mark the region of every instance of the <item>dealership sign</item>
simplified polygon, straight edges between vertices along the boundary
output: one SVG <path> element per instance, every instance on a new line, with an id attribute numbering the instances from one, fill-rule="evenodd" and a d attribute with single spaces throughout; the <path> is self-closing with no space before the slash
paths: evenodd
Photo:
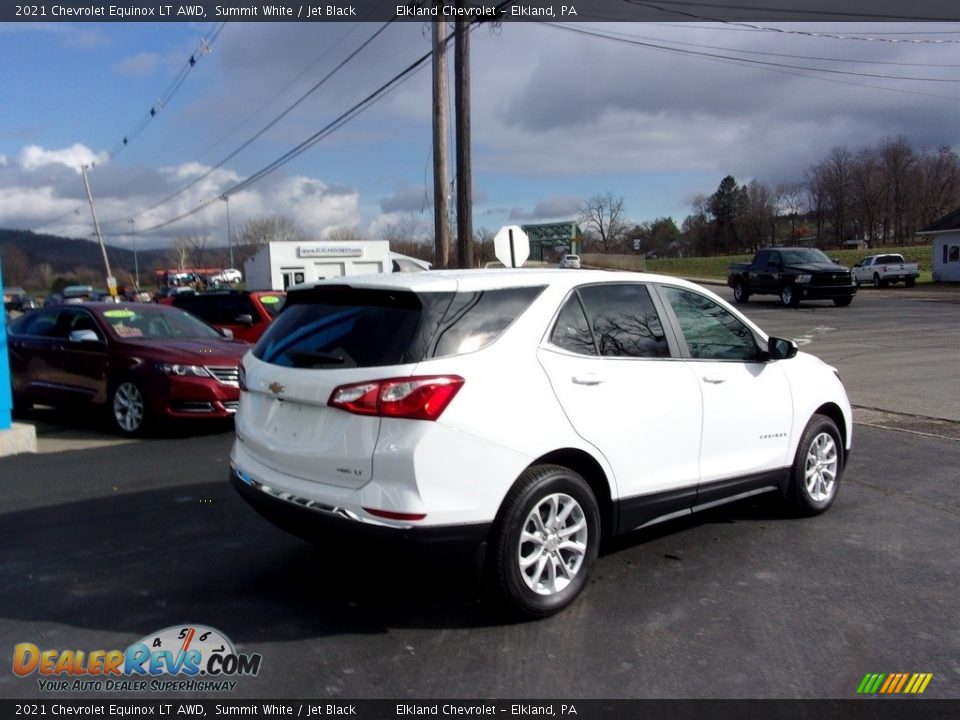
<path id="1" fill-rule="evenodd" d="M 359 245 L 341 245 L 326 244 L 322 245 L 302 245 L 298 246 L 297 251 L 298 257 L 305 258 L 328 257 L 359 257 L 363 256 L 363 247 Z"/>

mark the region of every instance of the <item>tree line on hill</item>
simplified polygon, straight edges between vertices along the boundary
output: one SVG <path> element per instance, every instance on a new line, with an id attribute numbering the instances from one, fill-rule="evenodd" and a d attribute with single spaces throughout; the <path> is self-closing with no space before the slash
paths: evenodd
<path id="1" fill-rule="evenodd" d="M 806 170 L 801 181 L 770 186 L 756 180 L 740 185 L 733 176 L 725 176 L 713 194 L 695 196 L 690 213 L 678 228 L 671 218 L 661 218 L 649 223 L 631 223 L 623 218 L 624 199 L 610 192 L 593 196 L 581 205 L 578 219 L 584 232 L 584 248 L 600 252 L 643 252 L 666 256 L 700 256 L 748 254 L 765 245 L 801 242 L 823 248 L 840 248 L 847 241 L 861 241 L 872 247 L 912 244 L 916 232 L 960 206 L 960 158 L 948 146 L 929 151 L 917 151 L 901 136 L 854 152 L 845 147 L 836 147 Z"/>

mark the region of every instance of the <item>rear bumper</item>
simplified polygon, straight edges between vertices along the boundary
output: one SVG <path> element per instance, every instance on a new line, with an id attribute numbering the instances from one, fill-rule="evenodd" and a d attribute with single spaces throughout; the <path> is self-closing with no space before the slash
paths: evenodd
<path id="1" fill-rule="evenodd" d="M 230 482 L 240 495 L 260 514 L 278 527 L 309 541 L 332 541 L 358 551 L 386 549 L 405 558 L 428 562 L 470 563 L 479 568 L 482 563 L 491 523 L 483 523 L 418 527 L 409 525 L 393 526 L 365 521 L 343 508 L 322 504 L 271 489 L 235 468 L 230 469 Z"/>

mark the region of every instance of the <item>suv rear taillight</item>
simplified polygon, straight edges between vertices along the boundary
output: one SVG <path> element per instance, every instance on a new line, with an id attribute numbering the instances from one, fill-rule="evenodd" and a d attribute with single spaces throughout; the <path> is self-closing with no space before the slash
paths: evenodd
<path id="1" fill-rule="evenodd" d="M 465 382 L 463 378 L 454 375 L 394 378 L 342 385 L 334 389 L 328 401 L 328 405 L 356 414 L 410 419 L 437 420 Z"/>

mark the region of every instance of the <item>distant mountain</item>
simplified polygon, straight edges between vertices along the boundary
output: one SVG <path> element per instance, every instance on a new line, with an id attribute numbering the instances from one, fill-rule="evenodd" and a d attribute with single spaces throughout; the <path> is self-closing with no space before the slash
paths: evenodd
<path id="1" fill-rule="evenodd" d="M 35 267 L 44 263 L 49 264 L 57 274 L 67 273 L 81 267 L 93 268 L 99 271 L 103 269 L 103 260 L 99 244 L 95 241 L 62 237 L 22 230 L 0 229 L 0 246 L 10 245 L 19 249 L 25 254 L 31 266 Z M 133 271 L 135 264 L 133 251 L 106 244 L 108 258 L 115 273 L 121 270 Z M 154 267 L 168 264 L 168 251 L 153 249 L 137 251 L 137 260 L 143 277 L 144 271 L 150 272 Z"/>

